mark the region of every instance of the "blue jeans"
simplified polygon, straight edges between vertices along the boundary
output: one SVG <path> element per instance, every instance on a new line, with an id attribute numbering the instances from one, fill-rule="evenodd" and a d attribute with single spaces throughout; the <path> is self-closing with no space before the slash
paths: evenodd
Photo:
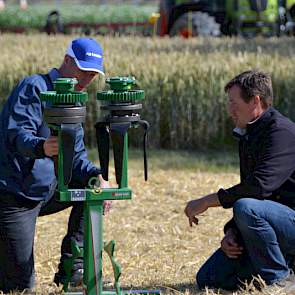
<path id="1" fill-rule="evenodd" d="M 233 217 L 243 241 L 244 253 L 237 259 L 228 258 L 220 248 L 206 261 L 197 274 L 197 283 L 200 288 L 208 287 L 232 290 L 237 289 L 242 282 L 246 280 L 251 280 L 253 276 L 260 275 L 263 280 L 269 285 L 280 281 L 288 276 L 290 271 L 289 266 L 295 255 L 295 210 L 276 202 L 267 200 L 259 200 L 248 198 L 244 198 L 235 202 L 233 209 Z"/>
<path id="2" fill-rule="evenodd" d="M 0 200 L 0 290 L 6 293 L 16 289 L 21 291 L 25 289 L 31 289 L 34 285 L 35 276 L 34 273 L 34 255 L 33 251 L 36 221 L 38 216 L 42 216 L 52 214 L 60 211 L 72 206 L 73 207 L 71 212 L 68 224 L 68 230 L 66 235 L 63 240 L 61 248 L 61 262 L 59 266 L 59 272 L 64 272 L 62 263 L 67 257 L 71 256 L 71 250 L 70 243 L 73 238 L 81 247 L 83 243 L 83 203 L 79 202 L 72 203 L 68 202 L 58 202 L 53 195 L 49 200 L 41 202 L 34 201 L 10 194 L 2 193 Z M 77 258 L 77 264 L 83 263 L 83 260 Z"/>

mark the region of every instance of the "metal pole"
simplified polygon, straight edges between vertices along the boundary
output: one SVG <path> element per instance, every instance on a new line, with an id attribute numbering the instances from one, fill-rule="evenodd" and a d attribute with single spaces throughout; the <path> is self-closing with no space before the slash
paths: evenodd
<path id="1" fill-rule="evenodd" d="M 83 281 L 85 290 L 87 295 L 102 295 L 102 263 L 103 241 L 103 201 L 86 201 L 84 205 L 84 210 L 85 222 L 84 229 L 85 227 L 84 240 L 84 270 Z"/>

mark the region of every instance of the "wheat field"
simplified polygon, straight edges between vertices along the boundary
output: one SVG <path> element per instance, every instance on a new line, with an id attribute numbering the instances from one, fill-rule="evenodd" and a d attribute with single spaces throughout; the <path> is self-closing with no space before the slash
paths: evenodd
<path id="1" fill-rule="evenodd" d="M 294 69 L 295 57 L 295 38 L 248 39 L 234 38 L 193 38 L 186 40 L 178 38 L 147 38 L 135 36 L 120 37 L 100 36 L 92 36 L 103 45 L 106 77 L 131 75 L 136 77 L 139 88 L 144 90 L 146 96 L 142 113 L 143 117 L 150 122 L 153 130 L 153 135 L 150 139 L 152 145 L 157 148 L 184 149 L 223 146 L 225 142 L 231 142 L 231 123 L 226 112 L 227 106 L 227 98 L 223 89 L 226 83 L 232 78 L 243 71 L 254 68 L 258 68 L 271 74 L 273 80 L 274 94 L 274 105 L 283 113 L 295 121 L 295 73 Z M 0 34 L 0 105 L 2 105 L 18 80 L 30 74 L 45 73 L 52 67 L 58 67 L 62 61 L 66 49 L 70 41 L 78 36 L 46 36 L 45 34 L 25 35 Z M 87 112 L 85 140 L 88 146 L 96 147 L 95 134 L 93 126 L 99 114 L 96 99 L 96 92 L 105 88 L 103 76 L 98 78 L 87 89 L 90 99 L 87 105 Z"/>
<path id="2" fill-rule="evenodd" d="M 120 38 L 97 37 L 105 49 L 106 68 L 108 76 L 121 75 L 135 75 L 139 82 L 138 86 L 146 91 L 147 97 L 144 108 L 144 118 L 151 122 L 153 127 L 151 137 L 153 146 L 171 148 L 191 148 L 224 145 L 230 133 L 228 116 L 225 111 L 226 102 L 223 87 L 225 83 L 236 74 L 249 68 L 257 67 L 270 72 L 274 80 L 275 98 L 276 104 L 288 115 L 295 117 L 293 104 L 295 91 L 294 76 L 294 39 L 259 39 L 255 40 L 227 39 L 205 40 L 200 38 L 185 41 L 181 39 L 158 39 L 131 37 Z M 151 152 L 149 181 L 145 183 L 143 179 L 143 162 L 138 151 L 131 152 L 129 183 L 134 193 L 133 200 L 114 202 L 112 211 L 105 219 L 105 240 L 115 239 L 117 243 L 116 256 L 122 267 L 121 285 L 126 288 L 160 288 L 164 294 L 225 294 L 221 291 L 209 290 L 198 292 L 195 287 L 195 274 L 206 259 L 219 245 L 223 234 L 223 226 L 233 212 L 219 208 L 210 209 L 200 217 L 200 225 L 190 228 L 183 211 L 187 201 L 215 191 L 221 187 L 228 187 L 239 180 L 237 159 L 233 151 L 192 153 L 161 150 Z M 0 38 L 1 53 L 0 58 L 0 102 L 4 102 L 7 95 L 18 80 L 28 74 L 45 72 L 52 66 L 58 66 L 61 62 L 66 47 L 73 37 L 36 35 L 18 36 L 2 34 Z M 60 243 L 65 232 L 69 210 L 51 216 L 39 218 L 37 226 L 35 244 L 36 294 L 60 294 L 61 290 L 52 284 L 54 273 L 57 269 L 60 252 Z M 97 116 L 94 98 L 89 107 L 86 129 L 90 131 Z M 107 281 L 112 279 L 110 263 L 106 260 L 103 272 Z M 92 96 L 103 86 L 104 82 L 100 80 L 88 89 Z M 283 294 L 280 290 L 275 288 L 270 291 L 259 292 L 266 294 Z M 248 287 L 247 291 L 239 291 L 234 294 L 260 293 Z M 85 138 L 89 144 L 94 140 L 93 134 L 88 131 Z M 97 162 L 97 158 L 93 152 L 93 160 Z"/>

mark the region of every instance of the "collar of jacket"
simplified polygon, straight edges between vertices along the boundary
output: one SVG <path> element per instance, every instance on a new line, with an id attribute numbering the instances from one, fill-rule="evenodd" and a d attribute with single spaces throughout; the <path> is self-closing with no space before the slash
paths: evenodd
<path id="1" fill-rule="evenodd" d="M 61 77 L 59 72 L 58 69 L 54 68 L 52 68 L 48 73 L 49 79 L 50 77 L 51 82 L 53 82 L 59 78 Z"/>
<path id="2" fill-rule="evenodd" d="M 251 134 L 256 132 L 257 131 L 262 129 L 265 125 L 269 123 L 269 119 L 272 117 L 274 110 L 272 107 L 269 107 L 259 118 L 252 123 L 248 123 L 246 129 L 246 134 Z"/>
<path id="3" fill-rule="evenodd" d="M 269 107 L 260 117 L 253 122 L 252 123 L 248 123 L 245 129 L 238 128 L 234 128 L 233 133 L 234 136 L 240 139 L 250 134 L 252 134 L 259 130 L 260 130 L 268 123 L 270 118 L 275 110 L 273 107 Z"/>
<path id="4" fill-rule="evenodd" d="M 54 90 L 53 82 L 59 78 L 60 77 L 60 73 L 59 73 L 58 69 L 54 68 L 52 68 L 47 74 L 43 76 L 46 82 L 48 89 L 47 87 L 47 91 L 51 91 Z M 52 106 L 52 103 L 47 101 L 48 102 L 43 101 L 42 104 L 42 106 L 43 108 L 47 106 L 48 107 Z"/>

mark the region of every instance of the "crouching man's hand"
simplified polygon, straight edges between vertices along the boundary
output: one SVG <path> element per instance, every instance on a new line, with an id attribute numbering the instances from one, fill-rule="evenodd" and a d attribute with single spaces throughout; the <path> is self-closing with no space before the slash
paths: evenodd
<path id="1" fill-rule="evenodd" d="M 218 197 L 216 193 L 212 193 L 199 199 L 192 200 L 188 202 L 184 211 L 189 220 L 190 227 L 194 224 L 198 224 L 198 220 L 197 216 L 204 212 L 210 207 L 215 207 L 220 206 L 220 203 Z"/>
<path id="2" fill-rule="evenodd" d="M 188 202 L 184 211 L 189 220 L 190 227 L 191 225 L 192 227 L 193 223 L 197 225 L 198 223 L 198 219 L 196 216 L 202 213 L 208 209 L 208 205 L 205 198 L 203 196 L 203 198 L 192 200 Z"/>
<path id="3" fill-rule="evenodd" d="M 105 200 L 103 204 L 103 211 L 104 215 L 106 215 L 110 212 L 112 204 L 112 201 L 110 200 Z M 103 179 L 102 175 L 98 175 L 98 177 L 100 184 L 100 188 L 110 188 L 109 182 Z"/>
<path id="4" fill-rule="evenodd" d="M 226 233 L 222 241 L 221 242 L 221 248 L 226 255 L 230 258 L 236 259 L 237 258 L 242 254 L 243 248 L 237 242 L 237 236 L 236 231 L 230 228 Z"/>

